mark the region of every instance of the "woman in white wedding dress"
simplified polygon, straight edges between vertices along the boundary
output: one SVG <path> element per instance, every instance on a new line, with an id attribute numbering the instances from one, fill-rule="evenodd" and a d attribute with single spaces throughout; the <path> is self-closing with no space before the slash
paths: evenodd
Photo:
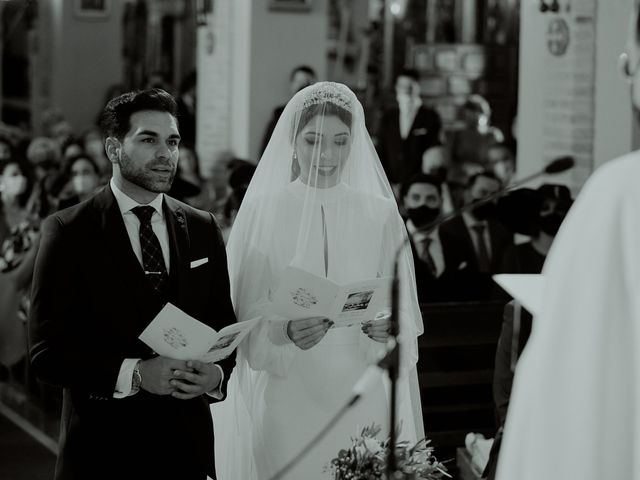
<path id="1" fill-rule="evenodd" d="M 392 275 L 395 254 L 406 240 L 406 232 L 389 185 L 364 124 L 363 109 L 354 94 L 344 85 L 321 81 L 300 91 L 287 104 L 255 173 L 237 217 L 228 242 L 228 257 L 233 300 L 239 322 L 261 316 L 264 320 L 239 349 L 236 368 L 230 380 L 228 399 L 214 408 L 217 469 L 219 480 L 255 479 L 267 480 L 292 459 L 327 423 L 351 397 L 352 388 L 368 366 L 379 358 L 387 348 L 389 320 L 385 318 L 339 328 L 321 317 L 292 322 L 269 312 L 270 295 L 276 290 L 286 267 L 291 265 L 340 284 Z M 411 254 L 405 244 L 399 255 L 400 289 L 401 375 L 398 398 L 398 415 L 403 427 L 399 438 L 413 441 L 423 436 L 420 399 L 415 368 L 417 357 L 417 337 L 424 331 L 417 301 Z M 386 378 L 382 374 L 376 383 L 325 437 L 283 479 L 330 479 L 324 467 L 366 426 L 374 422 L 383 427 L 382 435 L 388 435 L 389 395 Z"/>

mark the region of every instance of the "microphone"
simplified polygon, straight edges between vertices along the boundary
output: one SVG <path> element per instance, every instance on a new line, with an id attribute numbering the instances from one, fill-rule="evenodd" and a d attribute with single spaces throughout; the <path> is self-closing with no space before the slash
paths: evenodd
<path id="1" fill-rule="evenodd" d="M 562 156 L 553 160 L 541 170 L 523 178 L 515 181 L 493 193 L 485 197 L 459 207 L 451 212 L 437 218 L 425 227 L 419 230 L 430 231 L 444 223 L 466 212 L 484 204 L 492 202 L 497 199 L 529 182 L 545 175 L 551 175 L 561 173 L 570 169 L 576 164 L 572 156 Z M 396 266 L 400 254 L 408 240 L 408 238 L 401 246 L 396 254 L 395 259 Z"/>
<path id="2" fill-rule="evenodd" d="M 375 385 L 380 381 L 380 377 L 383 372 L 386 371 L 386 367 L 390 359 L 392 352 L 395 347 L 395 342 L 391 340 L 391 345 L 387 347 L 386 352 L 377 362 L 370 365 L 367 368 L 353 387 L 352 390 L 353 395 L 349 403 L 350 405 L 354 404 Z"/>
<path id="3" fill-rule="evenodd" d="M 544 169 L 543 172 L 546 174 L 554 174 L 563 172 L 571 168 L 575 165 L 575 161 L 573 157 L 569 156 L 562 156 L 564 157 L 559 157 L 550 162 Z"/>
<path id="4" fill-rule="evenodd" d="M 268 480 L 279 480 L 295 466 L 339 421 L 361 398 L 364 394 L 380 381 L 383 370 L 382 366 L 391 352 L 390 351 L 384 357 L 374 364 L 370 365 L 361 376 L 352 389 L 353 395 L 318 433 L 301 449 L 299 453 L 286 464 Z"/>

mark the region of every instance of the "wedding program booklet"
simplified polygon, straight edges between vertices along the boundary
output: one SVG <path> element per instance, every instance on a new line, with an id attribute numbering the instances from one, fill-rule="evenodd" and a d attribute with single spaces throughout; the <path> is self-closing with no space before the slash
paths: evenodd
<path id="1" fill-rule="evenodd" d="M 285 270 L 280 284 L 272 297 L 271 309 L 273 313 L 280 315 L 293 320 L 308 317 L 321 316 L 334 320 L 334 327 L 346 327 L 362 321 L 373 320 L 377 313 L 390 308 L 390 295 L 391 277 L 368 279 L 344 285 L 337 284 L 327 279 L 297 268 L 290 266 Z"/>
<path id="2" fill-rule="evenodd" d="M 233 324 L 217 331 L 190 316 L 171 303 L 167 303 L 154 319 L 145 329 L 138 338 L 160 355 L 179 360 L 198 360 L 208 363 L 213 363 L 228 357 L 250 331 L 258 324 L 259 318 Z"/>

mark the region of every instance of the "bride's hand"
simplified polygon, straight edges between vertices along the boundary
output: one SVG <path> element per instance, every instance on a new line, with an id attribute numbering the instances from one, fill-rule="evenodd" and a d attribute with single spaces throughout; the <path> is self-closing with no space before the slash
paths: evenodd
<path id="1" fill-rule="evenodd" d="M 331 320 L 321 317 L 311 317 L 303 319 L 288 322 L 287 327 L 287 335 L 296 346 L 303 350 L 309 349 L 318 343 L 324 336 L 328 330 L 333 324 Z"/>
<path id="2" fill-rule="evenodd" d="M 382 343 L 386 343 L 389 337 L 390 327 L 390 315 L 387 313 L 381 313 L 376 316 L 374 320 L 370 320 L 362 323 L 362 331 L 370 338 L 375 341 Z"/>

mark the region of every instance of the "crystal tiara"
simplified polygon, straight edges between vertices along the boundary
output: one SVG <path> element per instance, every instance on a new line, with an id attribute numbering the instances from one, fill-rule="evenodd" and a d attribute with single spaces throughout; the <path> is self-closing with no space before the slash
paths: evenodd
<path id="1" fill-rule="evenodd" d="M 353 108 L 353 94 L 347 87 L 342 84 L 333 82 L 319 82 L 306 88 L 305 96 L 302 103 L 303 110 L 313 105 L 330 102 L 346 110 L 351 112 Z"/>

